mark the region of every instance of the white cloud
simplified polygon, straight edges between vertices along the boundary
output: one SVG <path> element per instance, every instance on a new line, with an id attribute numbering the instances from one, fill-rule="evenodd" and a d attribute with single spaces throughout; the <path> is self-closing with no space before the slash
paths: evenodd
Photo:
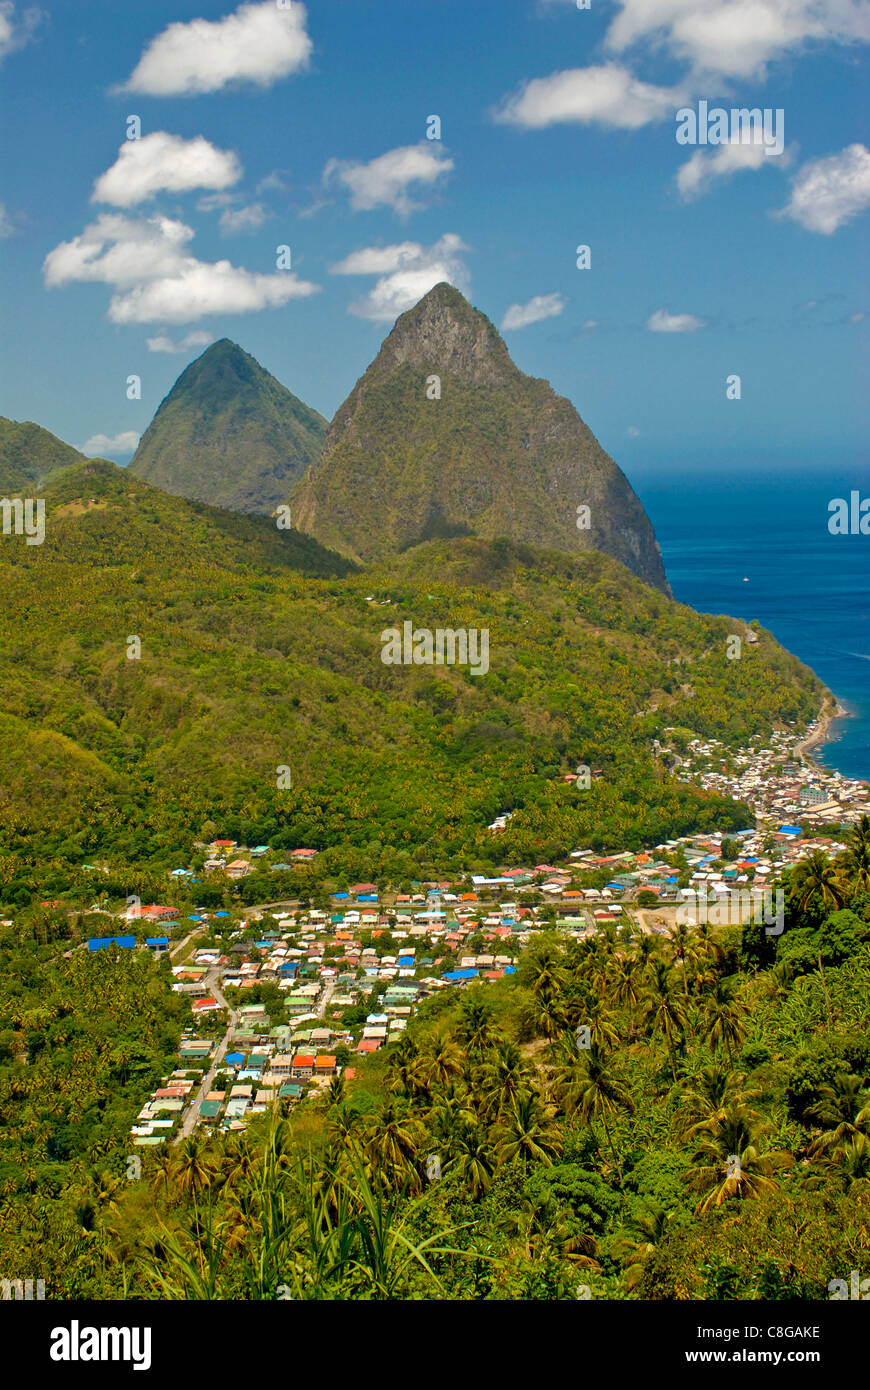
<path id="1" fill-rule="evenodd" d="M 802 51 L 810 44 L 866 42 L 870 37 L 870 9 L 865 0 L 704 0 L 703 5 L 696 0 L 618 0 L 620 11 L 609 27 L 605 46 L 618 53 L 643 44 L 652 49 L 664 49 L 669 55 L 687 62 L 696 73 L 734 78 L 764 77 L 768 63 Z"/>
<path id="2" fill-rule="evenodd" d="M 494 113 L 496 120 L 530 129 L 542 129 L 556 124 L 573 123 L 598 123 L 611 127 L 634 129 L 671 115 L 687 96 L 684 89 L 659 87 L 637 80 L 627 69 L 616 64 L 573 69 L 528 81 Z"/>
<path id="3" fill-rule="evenodd" d="M 705 326 L 704 321 L 691 314 L 683 314 L 671 315 L 667 310 L 661 309 L 651 315 L 647 322 L 646 326 L 650 331 L 658 333 L 680 333 L 693 332 Z"/>
<path id="4" fill-rule="evenodd" d="M 468 249 L 456 234 L 446 234 L 430 247 L 408 242 L 382 248 L 365 248 L 352 254 L 331 268 L 331 274 L 354 275 L 379 275 L 376 284 L 366 296 L 349 307 L 349 313 L 378 322 L 389 322 L 414 305 L 439 282 L 446 281 L 467 294 L 470 282 L 469 273 L 459 253 Z"/>
<path id="5" fill-rule="evenodd" d="M 108 457 L 132 455 L 138 447 L 140 437 L 135 431 L 126 431 L 111 437 L 101 433 L 93 435 L 82 447 L 81 452 L 90 457 Z"/>
<path id="6" fill-rule="evenodd" d="M 394 271 L 405 265 L 411 265 L 418 261 L 423 250 L 419 243 L 405 242 L 381 248 L 369 247 L 352 253 L 343 260 L 330 267 L 330 273 L 342 275 L 360 275 L 379 274 Z"/>
<path id="7" fill-rule="evenodd" d="M 185 247 L 194 235 L 193 229 L 181 222 L 161 216 L 133 220 L 120 213 L 104 213 L 71 241 L 60 244 L 47 255 L 43 265 L 46 287 L 53 288 L 84 281 L 110 284 L 118 288 L 130 288 L 145 281 L 173 274 L 185 263 Z"/>
<path id="8" fill-rule="evenodd" d="M 228 235 L 252 231 L 262 226 L 268 215 L 266 207 L 260 203 L 255 203 L 248 206 L 235 209 L 228 208 L 223 211 L 219 220 L 220 229 L 224 235 Z"/>
<path id="9" fill-rule="evenodd" d="M 4 203 L 0 203 L 0 238 L 7 238 L 13 236 L 15 230 L 14 225 L 7 211 Z"/>
<path id="10" fill-rule="evenodd" d="M 215 340 L 213 334 L 202 330 L 195 330 L 177 342 L 165 334 L 146 339 L 146 344 L 149 351 L 156 353 L 178 354 L 185 353 L 193 349 L 207 346 Z"/>
<path id="11" fill-rule="evenodd" d="M 436 145 L 424 141 L 416 145 L 396 148 L 366 163 L 331 159 L 324 168 L 323 179 L 325 186 L 337 182 L 343 184 L 350 194 L 351 207 L 355 210 L 370 210 L 380 206 L 391 206 L 398 214 L 405 215 L 424 205 L 411 200 L 408 187 L 413 184 L 430 185 L 454 168 L 453 161 Z"/>
<path id="12" fill-rule="evenodd" d="M 629 425 L 627 429 L 627 433 L 630 438 L 636 438 L 640 437 L 640 431 L 637 427 L 633 425 Z"/>
<path id="13" fill-rule="evenodd" d="M 509 306 L 502 320 L 501 327 L 502 331 L 519 329 L 545 319 L 560 315 L 566 306 L 567 300 L 559 293 L 536 296 L 524 304 L 515 303 Z"/>
<path id="14" fill-rule="evenodd" d="M 115 163 L 96 180 L 91 200 L 128 208 L 151 199 L 159 192 L 181 193 L 200 188 L 223 190 L 234 185 L 243 172 L 235 153 L 218 149 L 201 136 L 188 140 L 158 130 L 139 139 L 123 142 Z"/>
<path id="15" fill-rule="evenodd" d="M 285 271 L 268 275 L 252 273 L 225 260 L 204 264 L 188 253 L 187 244 L 195 234 L 189 226 L 165 217 L 132 219 L 120 214 L 103 214 L 72 241 L 60 244 L 46 256 L 43 267 L 46 286 L 51 289 L 77 282 L 96 282 L 111 285 L 115 291 L 109 303 L 108 318 L 116 324 L 157 322 L 178 325 L 220 313 L 241 313 L 277 307 L 295 298 L 308 297 L 320 288 Z"/>
<path id="16" fill-rule="evenodd" d="M 739 137 L 717 147 L 714 154 L 698 149 L 677 173 L 677 186 L 682 197 L 688 201 L 699 197 L 708 192 L 717 180 L 729 177 L 741 171 L 755 171 L 772 165 L 773 161 L 767 157 L 761 132 L 752 132 L 760 137 L 752 143 L 742 143 Z M 780 168 L 789 161 L 786 156 L 776 161 Z"/>
<path id="17" fill-rule="evenodd" d="M 836 154 L 806 163 L 798 172 L 793 182 L 790 200 L 780 215 L 791 218 L 810 231 L 829 235 L 870 205 L 870 152 L 863 144 L 855 143 Z"/>
<path id="18" fill-rule="evenodd" d="M 25 46 L 33 36 L 45 17 L 44 13 L 34 6 L 30 6 L 22 11 L 19 18 L 14 0 L 0 0 L 0 63 L 12 52 Z"/>
<path id="19" fill-rule="evenodd" d="M 273 0 L 244 4 L 234 13 L 214 22 L 203 19 L 172 23 L 148 45 L 122 91 L 158 96 L 193 95 L 220 91 L 230 85 L 247 81 L 263 88 L 307 67 L 313 44 L 306 30 L 306 7 L 291 0 L 279 7 Z"/>

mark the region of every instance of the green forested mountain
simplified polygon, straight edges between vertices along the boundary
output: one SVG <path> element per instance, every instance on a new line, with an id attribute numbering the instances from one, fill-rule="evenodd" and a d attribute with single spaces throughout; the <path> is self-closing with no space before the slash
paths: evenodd
<path id="1" fill-rule="evenodd" d="M 0 416 L 0 493 L 12 493 L 36 486 L 53 471 L 83 460 L 85 455 L 33 422 L 19 422 Z"/>
<path id="2" fill-rule="evenodd" d="M 254 358 L 226 338 L 211 346 L 181 374 L 144 434 L 130 466 L 134 473 L 167 492 L 236 511 L 269 513 L 286 500 L 292 485 L 319 455 L 328 423 L 271 376 Z"/>
<path id="3" fill-rule="evenodd" d="M 357 847 L 386 872 L 493 862 L 502 855 L 547 857 L 583 844 L 638 846 L 695 828 L 745 824 L 749 813 L 672 779 L 650 753 L 653 738 L 674 724 L 734 742 L 817 712 L 822 686 L 764 632 L 737 663 L 725 655 L 734 620 L 698 615 L 636 579 L 618 561 L 594 551 L 574 556 L 474 538 L 431 541 L 362 574 L 306 537 L 257 519 L 170 497 L 104 460 L 66 469 L 48 487 L 45 544 L 28 548 L 14 535 L 0 542 L 4 621 L 0 634 L 4 697 L 0 720 L 0 901 L 25 903 L 53 868 L 93 857 L 165 865 L 183 857 L 207 820 L 244 843 Z M 417 627 L 488 629 L 489 673 L 473 677 L 466 666 L 384 665 L 381 633 L 408 620 Z M 573 791 L 561 778 L 581 761 L 603 773 L 587 792 Z M 496 813 L 516 811 L 499 840 L 485 830 Z M 291 769 L 292 785 L 278 788 L 279 768 Z"/>
<path id="4" fill-rule="evenodd" d="M 320 460 L 311 466 L 292 497 L 294 525 L 356 560 L 377 561 L 432 538 L 474 534 L 490 540 L 498 537 L 575 554 L 594 548 L 612 556 L 650 584 L 669 592 L 654 531 L 627 479 L 594 438 L 569 401 L 555 394 L 547 381 L 528 377 L 516 368 L 496 328 L 453 287 L 442 282 L 399 319 L 377 356 L 333 418 Z"/>

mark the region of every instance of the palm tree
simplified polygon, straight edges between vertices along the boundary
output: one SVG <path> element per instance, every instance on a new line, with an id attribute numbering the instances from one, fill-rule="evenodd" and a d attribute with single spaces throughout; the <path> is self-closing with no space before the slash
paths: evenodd
<path id="1" fill-rule="evenodd" d="M 637 1211 L 630 1217 L 622 1234 L 616 1237 L 612 1247 L 614 1255 L 623 1261 L 623 1278 L 627 1289 L 634 1289 L 642 1278 L 647 1262 L 660 1246 L 673 1212 L 666 1207 L 651 1201 L 647 1206 Z"/>
<path id="2" fill-rule="evenodd" d="M 561 994 L 567 982 L 562 953 L 548 941 L 530 953 L 521 966 L 521 974 L 522 982 L 527 985 L 535 996 L 555 997 Z"/>
<path id="3" fill-rule="evenodd" d="M 467 1053 L 472 1057 L 478 1057 L 495 1045 L 498 1035 L 493 1023 L 492 1007 L 481 997 L 479 990 L 464 995 L 461 1004 L 461 1016 L 459 1026 L 459 1038 L 465 1045 Z"/>
<path id="4" fill-rule="evenodd" d="M 367 1120 L 365 1145 L 372 1171 L 385 1179 L 387 1183 L 399 1186 L 407 1183 L 412 1190 L 420 1190 L 420 1179 L 414 1166 L 422 1137 L 422 1128 L 418 1120 L 401 1111 L 393 1099 L 385 1101 Z"/>
<path id="5" fill-rule="evenodd" d="M 595 1239 L 588 1234 L 572 1231 L 567 1220 L 569 1213 L 561 1206 L 551 1188 L 522 1196 L 517 1208 L 506 1213 L 498 1223 L 507 1233 L 520 1239 L 526 1259 L 541 1258 L 549 1252 L 587 1268 L 597 1268 Z"/>
<path id="6" fill-rule="evenodd" d="M 729 1108 L 737 1104 L 754 1118 L 760 1118 L 747 1102 L 757 1099 L 760 1094 L 757 1090 L 744 1091 L 745 1074 L 733 1070 L 724 1063 L 715 1062 L 702 1068 L 683 1097 L 685 1109 L 682 1118 L 684 1135 L 689 1136 L 699 1129 L 722 1119 Z"/>
<path id="7" fill-rule="evenodd" d="M 629 1093 L 610 1066 L 608 1056 L 594 1044 L 588 1052 L 584 1052 L 557 1079 L 557 1085 L 562 1098 L 562 1105 L 575 1105 L 583 1122 L 594 1124 L 600 1120 L 621 1181 L 622 1177 L 622 1165 L 607 1124 L 621 1109 L 630 1114 L 634 1112 L 634 1103 Z"/>
<path id="8" fill-rule="evenodd" d="M 202 1136 L 194 1133 L 183 1140 L 178 1148 L 175 1160 L 175 1175 L 179 1191 L 185 1196 L 196 1197 L 207 1190 L 215 1181 L 218 1171 L 214 1158 Z"/>
<path id="9" fill-rule="evenodd" d="M 530 1069 L 519 1048 L 514 1042 L 502 1041 L 491 1055 L 484 1068 L 484 1075 L 491 1107 L 497 1117 L 517 1098 L 526 1085 Z"/>
<path id="10" fill-rule="evenodd" d="M 674 1056 L 675 1044 L 682 1043 L 685 1034 L 686 1020 L 684 1006 L 672 995 L 668 967 L 663 961 L 656 961 L 650 966 L 651 983 L 645 1015 L 645 1022 L 655 1034 L 660 1033 L 665 1039 L 673 1078 L 676 1083 Z"/>
<path id="11" fill-rule="evenodd" d="M 837 1147 L 837 1150 L 819 1159 L 817 1172 L 807 1177 L 805 1185 L 809 1188 L 826 1188 L 832 1180 L 842 1186 L 848 1196 L 854 1198 L 861 1196 L 864 1201 L 870 1194 L 870 1139 L 861 1134 Z"/>
<path id="12" fill-rule="evenodd" d="M 507 1163 L 518 1161 L 525 1166 L 530 1162 L 552 1165 L 562 1148 L 561 1139 L 552 1124 L 554 1109 L 542 1103 L 532 1092 L 526 1091 L 514 1100 L 505 1112 L 496 1128 L 496 1153 L 501 1161 Z"/>
<path id="13" fill-rule="evenodd" d="M 461 1127 L 458 1133 L 449 1165 L 456 1172 L 462 1183 L 469 1191 L 474 1201 L 490 1186 L 493 1170 L 493 1158 L 492 1147 L 483 1131 L 475 1125 L 466 1125 Z"/>
<path id="14" fill-rule="evenodd" d="M 810 1156 L 825 1154 L 836 1159 L 848 1144 L 860 1138 L 870 1139 L 870 1092 L 864 1086 L 862 1078 L 858 1075 L 841 1073 L 836 1077 L 833 1085 L 826 1085 L 819 1088 L 817 1101 L 806 1109 L 806 1117 L 820 1122 L 824 1132 L 814 1140 L 810 1148 Z"/>
<path id="15" fill-rule="evenodd" d="M 724 1045 L 730 1062 L 732 1061 L 734 1050 L 742 1044 L 744 1036 L 743 1022 L 749 1011 L 747 1006 L 733 999 L 729 988 L 721 979 L 717 979 L 714 993 L 705 1003 L 705 1015 L 702 1032 L 704 1039 L 715 1050 Z"/>
<path id="16" fill-rule="evenodd" d="M 767 1127 L 741 1106 L 733 1105 L 698 1130 L 705 1136 L 694 1154 L 694 1167 L 683 1176 L 688 1188 L 702 1194 L 696 1209 L 698 1214 L 719 1206 L 728 1199 L 744 1200 L 755 1199 L 777 1188 L 776 1171 L 793 1164 L 793 1155 L 783 1151 L 760 1153 L 759 1145 Z"/>
<path id="17" fill-rule="evenodd" d="M 870 889 L 870 816 L 865 812 L 851 828 L 847 837 L 847 849 L 844 858 L 844 866 L 847 872 L 862 889 Z"/>
<path id="18" fill-rule="evenodd" d="M 813 850 L 808 856 L 800 861 L 793 872 L 792 890 L 795 903 L 799 912 L 804 912 L 813 900 L 818 898 L 823 906 L 839 910 L 847 897 L 835 865 L 823 850 Z"/>
<path id="19" fill-rule="evenodd" d="M 419 1058 L 420 1068 L 428 1088 L 446 1085 L 462 1071 L 462 1057 L 458 1046 L 446 1033 L 431 1040 L 427 1049 Z"/>

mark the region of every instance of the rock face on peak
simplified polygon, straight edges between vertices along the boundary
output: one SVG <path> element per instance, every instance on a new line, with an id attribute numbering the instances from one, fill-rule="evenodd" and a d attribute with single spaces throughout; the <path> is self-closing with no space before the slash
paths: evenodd
<path id="1" fill-rule="evenodd" d="M 442 282 L 397 321 L 373 362 L 335 415 L 319 459 L 299 482 L 291 498 L 293 525 L 360 563 L 376 562 L 430 539 L 471 534 L 570 552 L 595 549 L 611 555 L 646 582 L 670 593 L 652 525 L 623 473 L 601 447 L 568 400 L 555 394 L 547 381 L 526 376 L 514 364 L 497 328 L 453 287 Z"/>
<path id="2" fill-rule="evenodd" d="M 248 354 L 227 338 L 216 342 L 184 370 L 161 405 L 142 438 L 130 468 L 136 475 L 167 492 L 232 510 L 269 513 L 286 500 L 291 487 L 319 454 L 328 425 L 322 416 L 299 400 Z"/>

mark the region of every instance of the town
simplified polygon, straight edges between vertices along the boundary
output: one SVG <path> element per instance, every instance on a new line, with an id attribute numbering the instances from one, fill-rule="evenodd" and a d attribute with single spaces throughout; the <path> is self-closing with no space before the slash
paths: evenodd
<path id="1" fill-rule="evenodd" d="M 551 929 L 576 938 L 606 932 L 614 942 L 641 932 L 669 936 L 681 922 L 762 920 L 760 903 L 769 903 L 782 871 L 815 851 L 837 852 L 842 838 L 821 831 L 847 825 L 868 809 L 869 787 L 818 767 L 804 751 L 816 732 L 813 725 L 800 743 L 792 733 L 772 734 L 769 747 L 729 754 L 715 741 L 689 740 L 678 774 L 751 803 L 759 825 L 730 834 L 698 834 L 664 842 L 645 852 L 573 850 L 565 863 L 506 866 L 497 875 L 470 874 L 457 881 L 413 882 L 410 893 L 366 881 L 329 894 L 328 910 L 293 900 L 235 910 L 195 911 L 182 921 L 178 907 L 132 903 L 119 915 L 127 928 L 123 934 L 90 939 L 90 950 L 139 947 L 169 959 L 173 989 L 189 999 L 192 1022 L 181 1039 L 178 1066 L 143 1104 L 130 1133 L 135 1146 L 153 1146 L 187 1137 L 198 1125 L 238 1131 L 277 1102 L 284 1108 L 324 1091 L 336 1075 L 353 1082 L 362 1059 L 399 1039 L 419 1005 L 438 991 L 501 979 L 513 972 L 533 933 Z M 313 864 L 318 851 L 300 846 L 279 860 L 265 844 L 246 850 L 231 840 L 217 839 L 205 848 L 203 872 L 233 882 L 249 876 L 257 860 L 277 871 Z M 492 835 L 504 832 L 510 812 L 489 826 Z M 178 867 L 172 877 L 190 880 L 194 871 Z"/>

